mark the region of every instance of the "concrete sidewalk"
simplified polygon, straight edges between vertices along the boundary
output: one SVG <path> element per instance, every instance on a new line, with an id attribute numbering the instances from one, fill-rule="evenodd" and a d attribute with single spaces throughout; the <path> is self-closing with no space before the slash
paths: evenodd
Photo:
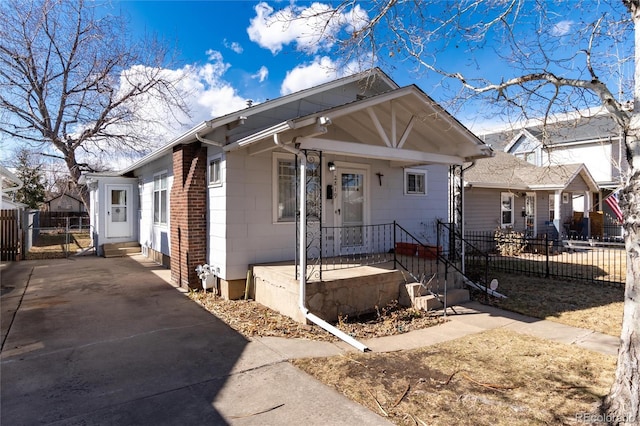
<path id="1" fill-rule="evenodd" d="M 73 424 L 198 424 L 203 423 L 244 425 L 323 424 L 389 424 L 386 420 L 291 366 L 286 360 L 303 357 L 326 357 L 356 350 L 347 344 L 269 337 L 246 339 L 189 300 L 182 291 L 169 285 L 169 272 L 139 256 L 108 259 L 92 257 L 50 261 L 27 261 L 0 268 L 2 288 L 1 423 L 14 425 L 40 423 Z M 447 315 L 450 321 L 441 325 L 400 335 L 362 341 L 373 351 L 380 352 L 419 348 L 495 328 L 503 328 L 612 355 L 617 354 L 618 338 L 516 314 L 476 303 L 455 307 L 457 314 Z"/>

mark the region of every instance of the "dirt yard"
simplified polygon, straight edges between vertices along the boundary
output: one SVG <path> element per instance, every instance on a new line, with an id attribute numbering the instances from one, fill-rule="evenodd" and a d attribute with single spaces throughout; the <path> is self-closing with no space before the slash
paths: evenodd
<path id="1" fill-rule="evenodd" d="M 386 353 L 355 353 L 329 358 L 294 360 L 293 364 L 353 400 L 384 416 L 396 425 L 560 425 L 581 424 L 593 415 L 601 398 L 608 392 L 615 370 L 615 357 L 498 329 L 417 350 Z M 510 297 L 506 300 L 490 299 L 485 302 L 524 314 L 619 336 L 624 292 L 618 288 L 519 276 L 498 276 L 500 291 Z M 275 336 L 330 340 L 335 338 L 317 327 L 299 324 L 252 301 L 223 301 L 195 291 L 190 297 L 246 336 Z M 337 327 L 359 339 L 394 334 L 437 325 L 443 321 L 439 313 L 426 313 L 393 305 L 380 309 L 372 317 L 339 321 Z M 475 294 L 480 301 L 485 301 L 484 295 Z"/>
<path id="2" fill-rule="evenodd" d="M 565 281 L 533 277 L 519 276 L 503 273 L 491 275 L 498 279 L 499 285 L 498 291 L 508 297 L 507 299 L 489 298 L 488 303 L 507 310 L 538 318 L 554 321 L 576 327 L 580 327 L 615 336 L 619 336 L 621 332 L 622 313 L 624 300 L 624 289 L 612 286 L 591 284 L 578 281 Z M 485 302 L 484 294 L 475 293 L 474 297 L 481 302 Z"/>
<path id="3" fill-rule="evenodd" d="M 212 293 L 192 292 L 188 295 L 206 309 L 224 321 L 237 331 L 247 337 L 262 336 L 271 336 L 308 339 L 312 340 L 333 341 L 338 339 L 318 326 L 301 324 L 262 305 L 252 301 L 228 301 L 217 298 Z M 426 312 L 411 308 L 405 308 L 394 303 L 388 306 L 380 308 L 374 313 L 366 317 L 354 318 L 343 318 L 335 325 L 341 330 L 357 339 L 364 339 L 398 334 L 436 325 L 445 321 L 439 312 Z"/>
<path id="4" fill-rule="evenodd" d="M 65 258 L 67 254 L 75 254 L 78 250 L 82 250 L 91 247 L 91 238 L 89 233 L 77 233 L 73 232 L 68 234 L 63 231 L 58 232 L 53 231 L 51 232 L 41 232 L 37 237 L 27 256 L 27 260 L 61 258 Z"/>
<path id="5" fill-rule="evenodd" d="M 388 353 L 356 353 L 329 358 L 293 360 L 293 364 L 355 401 L 399 425 L 553 425 L 580 424 L 578 420 L 592 413 L 601 397 L 607 393 L 612 381 L 615 368 L 615 357 L 592 352 L 577 347 L 542 340 L 502 329 L 498 329 L 417 350 Z"/>

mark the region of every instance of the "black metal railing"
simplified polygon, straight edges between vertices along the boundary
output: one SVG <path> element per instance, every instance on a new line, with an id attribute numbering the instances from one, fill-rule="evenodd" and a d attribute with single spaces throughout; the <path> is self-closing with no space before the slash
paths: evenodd
<path id="1" fill-rule="evenodd" d="M 422 282 L 429 281 L 434 277 L 438 278 L 439 271 L 438 264 L 442 260 L 443 248 L 441 245 L 429 245 L 424 243 L 400 225 L 394 222 L 394 248 L 393 252 L 394 258 L 394 268 L 397 269 L 401 268 L 408 272 L 415 281 Z"/>
<path id="2" fill-rule="evenodd" d="M 321 260 L 322 270 L 333 270 L 386 263 L 393 261 L 394 233 L 394 226 L 391 222 L 386 224 L 333 227 L 322 227 L 322 256 Z"/>
<path id="3" fill-rule="evenodd" d="M 465 277 L 474 282 L 488 288 L 490 256 L 486 251 L 484 245 L 479 245 L 472 241 L 463 238 L 453 225 L 449 223 L 438 222 L 438 239 L 450 242 L 446 257 L 452 261 L 456 267 Z"/>
<path id="4" fill-rule="evenodd" d="M 586 281 L 601 284 L 624 285 L 626 277 L 626 254 L 623 243 L 617 238 L 589 238 L 561 235 L 556 238 L 545 235 L 534 237 L 526 237 L 518 233 L 466 232 L 464 240 L 479 248 L 489 257 L 489 270 L 529 275 Z M 466 261 L 472 260 L 473 256 L 466 255 Z"/>

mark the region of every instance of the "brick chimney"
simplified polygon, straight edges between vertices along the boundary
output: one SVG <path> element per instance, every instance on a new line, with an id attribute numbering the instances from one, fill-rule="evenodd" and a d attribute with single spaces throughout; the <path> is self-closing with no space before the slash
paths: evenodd
<path id="1" fill-rule="evenodd" d="M 171 280 L 173 284 L 186 288 L 196 288 L 201 286 L 200 281 L 195 271 L 197 265 L 206 263 L 207 221 L 207 195 L 206 172 L 207 148 L 198 142 L 193 144 L 176 146 L 173 150 L 173 182 L 170 194 L 171 270 Z"/>

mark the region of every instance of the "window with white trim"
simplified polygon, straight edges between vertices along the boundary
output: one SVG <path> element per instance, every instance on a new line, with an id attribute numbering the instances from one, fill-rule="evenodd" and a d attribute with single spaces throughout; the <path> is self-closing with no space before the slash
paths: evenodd
<path id="1" fill-rule="evenodd" d="M 551 195 L 549 197 L 549 221 L 554 221 L 555 217 L 555 202 L 554 197 L 555 196 Z"/>
<path id="2" fill-rule="evenodd" d="M 514 194 L 507 192 L 501 192 L 501 227 L 505 227 L 512 226 L 514 217 L 513 215 L 514 203 Z"/>
<path id="3" fill-rule="evenodd" d="M 162 173 L 154 175 L 153 194 L 153 216 L 155 224 L 167 224 L 167 199 L 168 195 L 167 190 L 167 173 Z"/>
<path id="4" fill-rule="evenodd" d="M 419 169 L 405 169 L 404 175 L 404 184 L 405 194 L 410 195 L 426 195 L 427 193 L 426 187 L 427 183 L 427 171 Z"/>
<path id="5" fill-rule="evenodd" d="M 210 159 L 209 164 L 209 185 L 222 185 L 221 167 L 221 157 Z"/>
<path id="6" fill-rule="evenodd" d="M 294 157 L 274 156 L 274 202 L 275 206 L 274 219 L 278 222 L 291 222 L 295 221 L 297 208 L 296 203 L 296 167 Z"/>

